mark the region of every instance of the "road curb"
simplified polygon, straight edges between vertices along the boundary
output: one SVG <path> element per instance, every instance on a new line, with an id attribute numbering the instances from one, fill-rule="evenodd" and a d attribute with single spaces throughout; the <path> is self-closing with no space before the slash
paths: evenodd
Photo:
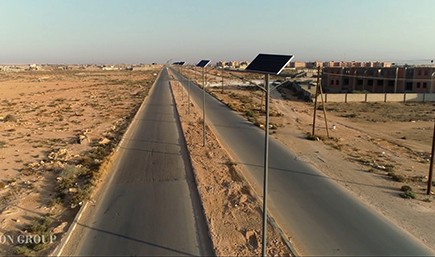
<path id="1" fill-rule="evenodd" d="M 86 201 L 84 205 L 79 210 L 67 231 L 61 239 L 59 244 L 53 251 L 49 256 L 61 256 L 62 253 L 72 234 L 72 232 L 76 227 L 82 215 L 87 208 L 89 201 Z M 160 71 L 147 95 L 142 102 L 140 106 L 124 134 L 123 135 L 118 145 L 115 149 L 111 154 L 111 157 L 115 156 L 114 153 L 117 153 L 124 142 L 126 137 L 130 131 L 132 126 L 136 123 L 137 118 L 138 114 L 142 111 L 149 97 L 148 97 L 154 89 L 155 85 L 161 74 L 161 73 L 165 67 L 163 67 Z M 112 163 L 113 160 L 108 160 L 108 163 Z M 109 171 L 113 171 L 112 169 Z M 111 177 L 113 177 L 113 173 L 112 175 Z"/>
<path id="2" fill-rule="evenodd" d="M 269 213 L 272 213 L 268 209 L 268 213 L 267 217 L 270 224 L 272 226 L 277 230 L 281 237 L 293 256 L 300 256 L 284 232 L 277 223 L 273 217 Z M 233 160 L 238 160 L 235 158 L 230 153 L 224 146 L 221 141 L 213 125 L 211 125 L 206 116 L 206 123 L 211 132 L 212 132 L 223 149 Z M 238 172 L 245 182 L 249 185 L 253 192 L 255 197 L 259 203 L 263 203 L 262 197 L 260 197 L 255 189 L 252 185 L 246 178 L 242 172 Z M 235 112 L 231 109 L 225 103 L 218 99 L 214 96 L 206 91 L 207 95 L 208 94 L 220 102 L 232 111 Z M 195 104 L 199 109 L 199 106 L 192 98 L 191 101 L 195 102 Z M 200 87 L 192 81 L 190 82 L 197 87 Z M 183 83 L 179 81 L 182 85 L 184 89 L 186 89 Z M 187 79 L 183 75 L 175 71 L 181 76 Z M 190 155 L 189 156 L 189 161 L 192 162 Z M 251 125 L 261 129 L 253 124 Z M 235 114 L 239 115 L 238 113 Z M 183 136 L 184 138 L 184 133 Z"/>

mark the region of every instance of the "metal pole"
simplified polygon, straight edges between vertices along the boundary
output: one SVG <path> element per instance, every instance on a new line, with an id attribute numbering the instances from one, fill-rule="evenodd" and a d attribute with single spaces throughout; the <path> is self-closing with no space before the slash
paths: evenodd
<path id="1" fill-rule="evenodd" d="M 222 92 L 221 92 L 223 95 L 224 91 L 224 66 L 222 66 Z"/>
<path id="2" fill-rule="evenodd" d="M 206 136 L 205 117 L 206 113 L 205 108 L 205 66 L 203 69 L 203 147 L 207 146 L 206 145 Z"/>
<path id="3" fill-rule="evenodd" d="M 188 79 L 188 114 L 190 114 L 190 105 L 191 107 L 190 100 L 190 79 Z"/>
<path id="4" fill-rule="evenodd" d="M 428 178 L 427 191 L 427 195 L 430 195 L 431 191 L 433 175 L 433 164 L 434 160 L 435 146 L 435 118 L 434 120 L 434 130 L 433 137 L 432 148 L 430 162 L 429 174 Z"/>
<path id="5" fill-rule="evenodd" d="M 180 73 L 181 77 L 181 87 L 180 85 L 182 96 L 182 101 L 184 101 L 184 92 L 182 83 L 183 81 L 183 75 L 184 74 Z M 182 67 L 180 67 L 180 70 L 182 70 Z"/>
<path id="6" fill-rule="evenodd" d="M 265 74 L 265 88 L 266 92 L 265 105 L 266 116 L 265 127 L 265 137 L 264 160 L 264 167 L 263 190 L 263 226 L 262 249 L 262 257 L 266 256 L 267 252 L 267 239 L 266 241 L 267 233 L 267 208 L 268 176 L 268 172 L 269 138 L 269 95 L 270 91 L 269 84 L 269 74 Z"/>
<path id="7" fill-rule="evenodd" d="M 315 134 L 315 123 L 316 119 L 317 105 L 318 92 L 319 88 L 320 76 L 320 66 L 318 66 L 317 82 L 316 87 L 315 99 L 314 108 L 313 123 L 312 132 L 312 136 L 316 135 Z"/>

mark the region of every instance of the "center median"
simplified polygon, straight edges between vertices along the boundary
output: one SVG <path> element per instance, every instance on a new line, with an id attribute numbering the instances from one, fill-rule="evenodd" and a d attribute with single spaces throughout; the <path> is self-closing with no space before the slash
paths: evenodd
<path id="1" fill-rule="evenodd" d="M 208 224 L 216 255 L 220 256 L 259 255 L 261 250 L 262 213 L 261 204 L 250 185 L 244 179 L 240 169 L 221 145 L 212 131 L 206 125 L 207 141 L 207 147 L 203 147 L 202 128 L 202 116 L 199 108 L 191 104 L 190 113 L 188 113 L 187 92 L 178 81 L 172 80 L 171 84 L 172 92 L 175 100 L 188 150 L 200 196 Z M 267 254 L 273 256 L 293 256 L 292 252 L 288 246 L 287 242 L 281 235 L 279 230 L 272 221 L 268 226 Z"/>

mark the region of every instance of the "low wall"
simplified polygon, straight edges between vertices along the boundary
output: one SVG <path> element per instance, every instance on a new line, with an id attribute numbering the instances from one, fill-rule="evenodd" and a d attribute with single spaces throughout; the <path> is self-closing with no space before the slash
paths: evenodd
<path id="1" fill-rule="evenodd" d="M 397 94 L 389 93 L 378 93 L 356 94 L 351 94 L 344 93 L 346 94 L 324 94 L 325 102 L 413 102 L 411 101 L 418 102 L 435 102 L 435 94 L 423 93 L 395 93 Z M 321 101 L 320 94 L 317 100 Z"/>
<path id="2" fill-rule="evenodd" d="M 422 102 L 426 99 L 425 98 L 424 94 L 410 93 L 411 94 L 406 94 L 406 97 L 405 101 L 411 101 Z"/>
<path id="3" fill-rule="evenodd" d="M 347 94 L 325 94 L 325 102 L 345 102 L 345 95 Z M 317 101 L 322 100 L 318 98 Z"/>
<path id="4" fill-rule="evenodd" d="M 376 94 L 364 94 L 367 95 L 367 99 L 366 102 L 385 102 L 385 94 L 378 94 L 374 93 Z"/>
<path id="5" fill-rule="evenodd" d="M 404 95 L 403 93 L 396 94 L 390 93 L 388 95 L 387 93 L 387 98 L 389 102 L 403 102 L 405 100 Z"/>
<path id="6" fill-rule="evenodd" d="M 426 94 L 425 97 L 425 101 L 430 102 L 435 102 L 435 94 Z"/>
<path id="7" fill-rule="evenodd" d="M 347 101 L 345 102 L 365 102 L 366 100 L 366 94 L 347 94 Z"/>

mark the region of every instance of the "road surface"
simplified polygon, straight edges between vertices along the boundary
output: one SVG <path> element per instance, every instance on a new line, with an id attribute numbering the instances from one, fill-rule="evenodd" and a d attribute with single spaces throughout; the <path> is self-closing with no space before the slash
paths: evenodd
<path id="1" fill-rule="evenodd" d="M 292 241 L 302 255 L 312 255 L 323 256 L 330 255 L 353 256 L 359 255 L 370 256 L 398 256 L 435 255 L 429 248 L 408 233 L 377 213 L 371 208 L 352 196 L 344 189 L 313 167 L 301 161 L 283 145 L 270 137 L 269 168 L 269 190 L 268 207 L 277 222 L 283 230 L 293 237 Z M 264 144 L 264 132 L 211 96 L 206 94 L 206 119 L 214 128 L 225 147 L 247 170 L 246 176 L 257 192 L 262 193 Z M 202 109 L 202 89 L 191 85 L 191 96 L 195 103 Z M 187 89 L 188 85 L 185 78 L 173 71 Z"/>
<path id="2" fill-rule="evenodd" d="M 91 219 L 78 222 L 78 228 L 84 231 L 73 256 L 136 256 L 191 255 L 196 256 L 213 255 L 212 247 L 197 191 L 192 175 L 191 165 L 187 160 L 187 150 L 184 140 L 181 136 L 181 129 L 174 103 L 170 90 L 168 72 L 163 69 L 152 90 L 144 108 L 137 116 L 136 122 L 120 149 L 120 155 L 115 175 L 108 186 L 103 198 L 96 207 L 95 213 Z"/>

